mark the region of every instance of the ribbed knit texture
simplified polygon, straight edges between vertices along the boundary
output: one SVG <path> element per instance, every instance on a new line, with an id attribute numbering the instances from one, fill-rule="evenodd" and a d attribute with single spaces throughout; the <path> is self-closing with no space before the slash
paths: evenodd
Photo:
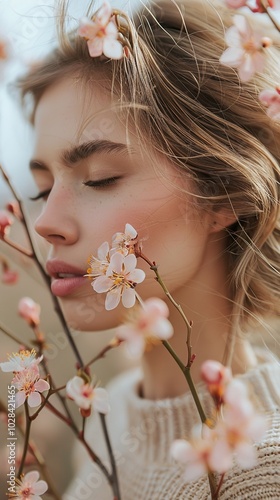
<path id="1" fill-rule="evenodd" d="M 200 422 L 197 410 L 189 393 L 173 399 L 151 401 L 138 397 L 141 374 L 138 370 L 120 376 L 111 384 L 109 391 L 112 409 L 108 417 L 108 424 L 117 462 L 121 490 L 122 500 L 210 500 L 210 495 L 207 477 L 193 483 L 186 484 L 182 478 L 182 470 L 170 457 L 170 445 L 175 438 L 188 437 L 193 426 Z M 221 500 L 245 499 L 256 500 L 280 500 L 280 364 L 272 361 L 249 371 L 240 377 L 247 385 L 253 401 L 258 412 L 265 413 L 269 422 L 269 428 L 262 442 L 258 444 L 258 464 L 254 469 L 242 470 L 236 466 L 226 475 L 220 494 Z M 99 470 L 87 459 L 63 500 L 112 500 L 113 496 L 111 491 Z M 99 418 L 96 414 L 88 424 L 86 436 L 94 449 L 108 462 L 106 451 L 103 445 L 102 433 L 99 423 Z M 206 408 L 210 409 L 212 402 L 203 385 L 199 384 L 199 393 Z M 79 452 L 78 457 L 79 462 L 86 457 Z"/>

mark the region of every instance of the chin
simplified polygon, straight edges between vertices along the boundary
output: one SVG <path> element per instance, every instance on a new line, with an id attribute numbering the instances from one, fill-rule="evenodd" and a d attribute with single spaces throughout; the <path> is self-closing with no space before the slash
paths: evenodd
<path id="1" fill-rule="evenodd" d="M 62 308 L 63 313 L 69 327 L 74 330 L 85 331 L 100 331 L 112 329 L 118 326 L 123 320 L 127 310 L 120 305 L 115 309 L 111 311 L 105 311 L 105 295 L 98 294 L 80 298 L 64 298 L 59 300 Z"/>

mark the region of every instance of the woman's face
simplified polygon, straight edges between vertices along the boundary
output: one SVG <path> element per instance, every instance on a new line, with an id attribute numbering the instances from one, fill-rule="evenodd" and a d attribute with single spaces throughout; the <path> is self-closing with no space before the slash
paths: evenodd
<path id="1" fill-rule="evenodd" d="M 89 278 L 79 279 L 88 269 L 87 261 L 90 255 L 96 255 L 98 247 L 105 241 L 111 242 L 112 235 L 116 232 L 123 232 L 126 223 L 131 224 L 143 240 L 143 251 L 151 261 L 158 262 L 160 272 L 172 293 L 193 282 L 200 273 L 207 249 L 211 225 L 211 214 L 199 214 L 191 208 L 191 197 L 181 192 L 182 180 L 172 165 L 152 155 L 148 142 L 139 144 L 133 130 L 128 133 L 124 124 L 118 117 L 117 111 L 113 109 L 109 95 L 103 91 L 101 85 L 93 85 L 92 101 L 85 100 L 83 88 L 77 85 L 74 79 L 68 78 L 56 83 L 45 92 L 40 101 L 35 116 L 35 151 L 30 164 L 39 192 L 45 192 L 43 210 L 36 222 L 35 229 L 50 245 L 47 269 L 52 274 L 62 273 L 58 279 L 53 280 L 52 290 L 60 299 L 67 320 L 72 327 L 83 330 L 102 330 L 116 326 L 122 317 L 124 310 L 123 305 L 109 312 L 104 309 L 105 295 L 94 292 Z M 147 264 L 141 260 L 137 266 L 146 272 L 146 280 L 135 289 L 143 299 L 153 296 L 165 297 Z M 66 277 L 74 273 L 78 278 Z"/>

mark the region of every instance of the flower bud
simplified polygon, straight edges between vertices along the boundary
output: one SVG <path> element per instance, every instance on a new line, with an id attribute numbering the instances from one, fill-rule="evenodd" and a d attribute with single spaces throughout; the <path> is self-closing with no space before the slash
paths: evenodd
<path id="1" fill-rule="evenodd" d="M 11 218 L 8 213 L 4 210 L 0 210 L 0 238 L 4 239 L 5 233 L 6 235 L 8 231 L 13 222 Z"/>
<path id="2" fill-rule="evenodd" d="M 18 308 L 18 312 L 21 317 L 26 320 L 28 324 L 32 327 L 38 326 L 40 322 L 40 309 L 41 311 L 40 305 L 35 303 L 32 299 L 28 297 L 23 297 L 19 302 Z"/>

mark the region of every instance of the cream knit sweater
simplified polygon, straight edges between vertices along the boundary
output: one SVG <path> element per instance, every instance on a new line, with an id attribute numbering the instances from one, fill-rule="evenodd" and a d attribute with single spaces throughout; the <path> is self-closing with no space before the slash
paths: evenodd
<path id="1" fill-rule="evenodd" d="M 177 438 L 187 437 L 192 427 L 200 421 L 190 393 L 176 398 L 153 401 L 140 398 L 138 394 L 142 374 L 138 371 L 124 373 L 112 382 L 108 388 L 112 409 L 108 416 L 108 425 L 117 463 L 121 490 L 122 500 L 210 500 L 207 476 L 195 482 L 187 484 L 182 480 L 182 472 L 170 457 L 169 451 L 171 442 Z M 258 465 L 250 470 L 242 470 L 236 466 L 226 475 L 220 494 L 221 500 L 270 500 L 280 500 L 280 364 L 274 361 L 260 365 L 240 377 L 248 386 L 257 411 L 266 413 L 270 426 L 263 441 L 258 444 Z M 78 464 L 85 460 L 67 492 L 63 497 L 64 500 L 113 500 L 113 495 L 102 474 L 97 467 L 81 454 L 81 449 L 78 454 Z M 94 415 L 88 423 L 86 435 L 92 446 L 109 466 L 98 415 Z M 202 384 L 198 388 L 205 406 L 209 409 L 211 401 Z"/>

